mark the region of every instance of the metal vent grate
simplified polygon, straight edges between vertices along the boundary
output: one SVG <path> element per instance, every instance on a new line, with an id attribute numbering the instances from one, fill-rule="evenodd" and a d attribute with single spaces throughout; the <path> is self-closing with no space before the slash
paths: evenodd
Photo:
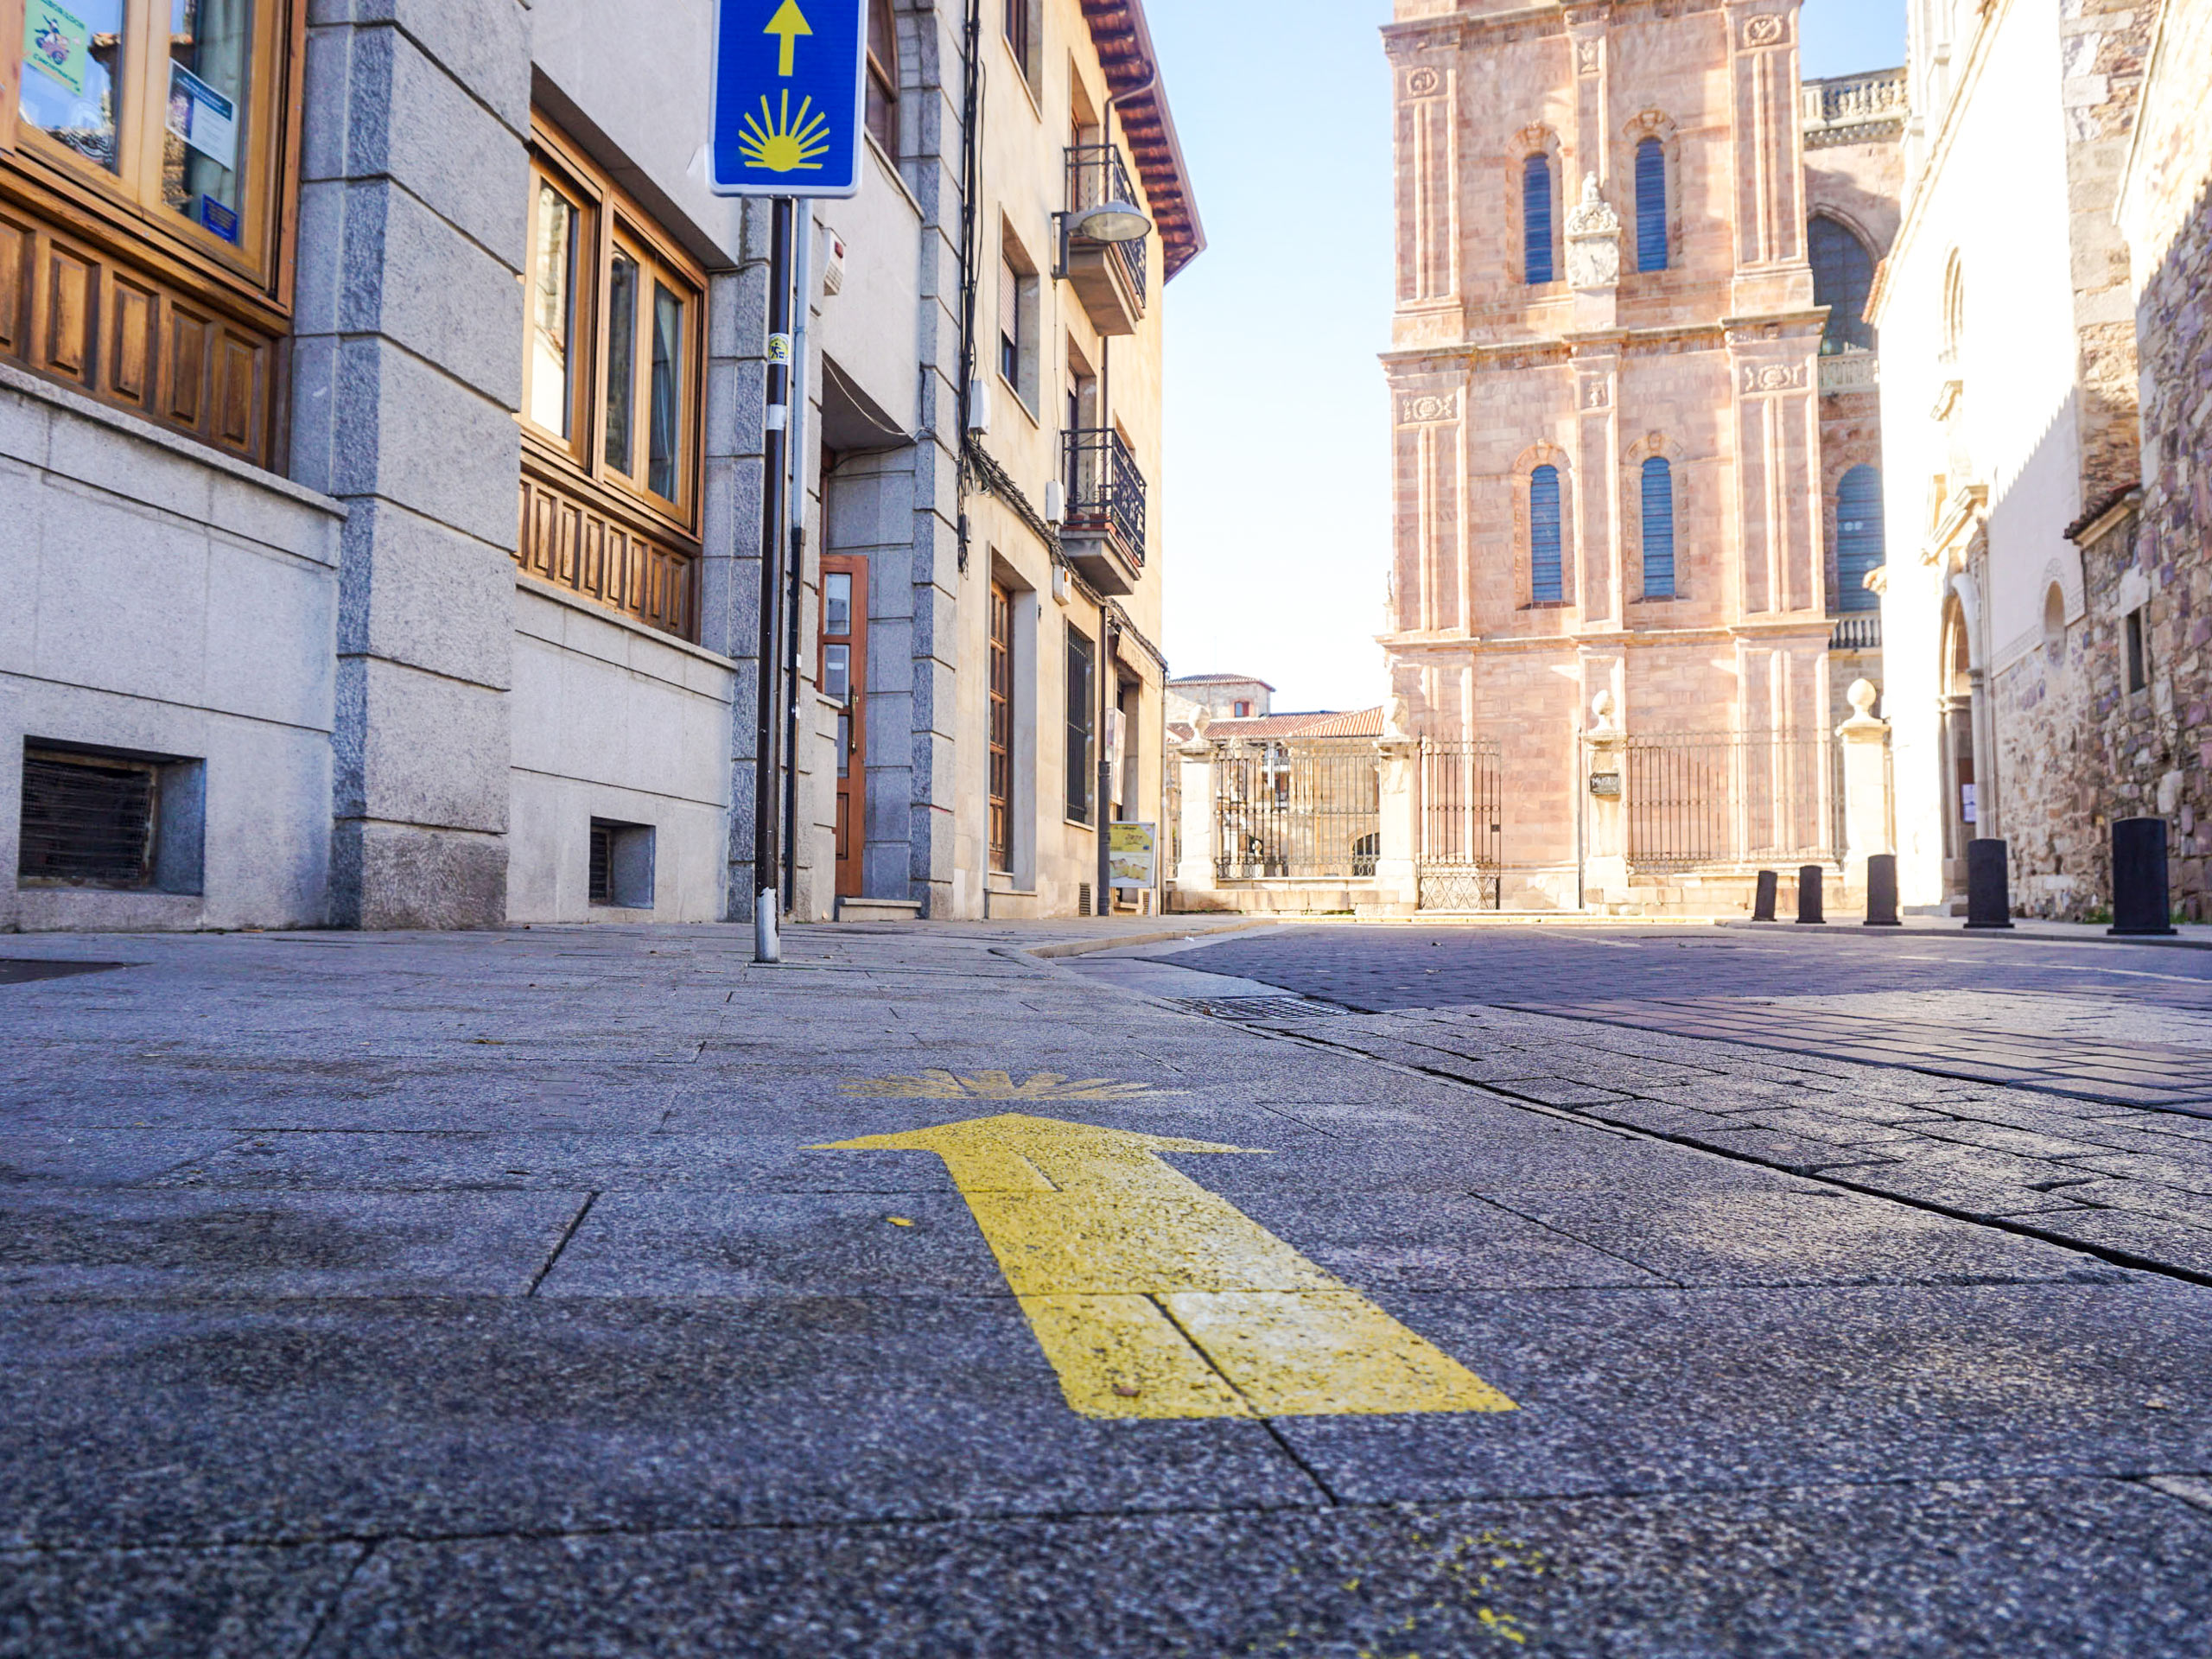
<path id="1" fill-rule="evenodd" d="M 597 906 L 612 906 L 614 902 L 613 875 L 613 832 L 612 826 L 594 821 L 590 826 L 588 903 Z"/>
<path id="2" fill-rule="evenodd" d="M 1078 916 L 1090 917 L 1094 915 L 1093 888 L 1090 883 L 1081 883 L 1078 887 Z"/>
<path id="3" fill-rule="evenodd" d="M 148 762 L 50 750 L 25 751 L 19 879 L 29 884 L 67 885 L 130 889 L 149 887 L 153 882 L 159 769 Z"/>
<path id="4" fill-rule="evenodd" d="M 1349 1008 L 1294 995 L 1173 999 L 1175 1005 L 1200 1014 L 1232 1022 L 1253 1025 L 1282 1025 L 1352 1013 Z"/>

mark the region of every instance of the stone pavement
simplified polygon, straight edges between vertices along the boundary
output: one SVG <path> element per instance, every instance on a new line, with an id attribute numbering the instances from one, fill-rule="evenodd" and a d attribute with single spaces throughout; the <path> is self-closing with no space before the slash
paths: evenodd
<path id="1" fill-rule="evenodd" d="M 2050 1136 L 1960 1107 L 2083 1112 L 2099 1135 L 2202 1120 L 1640 1030 L 1462 997 L 1380 1014 L 1323 1014 L 1282 1000 L 1344 971 L 1604 995 L 1751 994 L 1759 965 L 1573 946 L 1624 967 L 1605 977 L 1513 937 L 1434 946 L 1271 930 L 1180 952 L 1037 960 L 1035 929 L 799 929 L 786 968 L 753 969 L 737 930 L 557 930 L 448 937 L 322 935 L 10 940 L 11 957 L 129 966 L 0 984 L 0 1655 L 1065 1656 L 2199 1656 L 2212 1649 L 2212 1288 L 1963 1210 L 1873 1192 L 1866 1162 L 1808 1177 L 1779 1151 L 1831 1106 Z M 2156 1185 L 2191 1158 L 2089 1137 L 2031 1153 L 1955 1138 L 1964 1186 L 2006 1157 Z M 1592 1113 L 1698 1111 L 1754 1137 L 1716 1151 Z M 2139 1010 L 2202 1007 L 2189 985 L 2093 980 L 2083 989 Z M 1297 1028 L 1257 1028 L 1175 1005 L 1203 991 L 1231 1014 L 1255 995 Z M 1796 978 L 1808 995 L 1893 992 L 1817 963 Z"/>

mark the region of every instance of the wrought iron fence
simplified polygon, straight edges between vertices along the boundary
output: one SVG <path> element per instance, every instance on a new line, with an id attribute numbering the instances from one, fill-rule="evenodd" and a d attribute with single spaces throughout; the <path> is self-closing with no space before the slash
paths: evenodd
<path id="1" fill-rule="evenodd" d="M 1630 739 L 1626 751 L 1630 864 L 1640 869 L 1665 871 L 1765 861 L 1834 861 L 1840 857 L 1846 841 L 1840 745 L 1823 732 L 1807 734 L 1643 734 Z"/>
<path id="2" fill-rule="evenodd" d="M 1417 852 L 1420 908 L 1435 910 L 1502 909 L 1504 809 L 1500 751 L 1497 744 L 1469 740 L 1427 741 L 1421 745 L 1421 842 Z"/>
<path id="3" fill-rule="evenodd" d="M 1226 881 L 1273 878 L 1367 879 L 1375 875 L 1381 832 L 1379 757 L 1372 740 L 1350 737 L 1234 744 L 1216 755 L 1213 766 L 1217 834 L 1217 879 Z"/>

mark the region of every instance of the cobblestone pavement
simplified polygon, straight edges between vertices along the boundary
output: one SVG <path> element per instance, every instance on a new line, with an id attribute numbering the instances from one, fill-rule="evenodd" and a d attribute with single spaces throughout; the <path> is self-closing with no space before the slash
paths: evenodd
<path id="1" fill-rule="evenodd" d="M 2212 954 L 2115 944 L 1796 933 L 1681 939 L 1658 932 L 1307 929 L 1244 935 L 1154 957 L 1199 975 L 1243 975 L 1309 999 L 1304 1010 L 1255 1001 L 1216 1011 L 1521 1099 L 2101 1252 L 2113 1260 L 2212 1280 Z M 1312 1021 L 1328 1004 L 1396 1013 Z"/>
<path id="2" fill-rule="evenodd" d="M 1 1656 L 2176 1656 L 2212 1651 L 2212 1296 L 2167 1239 L 2065 1233 L 2158 1218 L 2119 1198 L 2165 1191 L 2188 1230 L 2212 1123 L 2193 1116 L 1573 1017 L 1571 1003 L 1771 995 L 1772 960 L 1661 954 L 1651 935 L 1575 942 L 1284 931 L 1044 962 L 1035 929 L 801 929 L 785 969 L 755 969 L 735 929 L 10 940 L 8 956 L 97 971 L 0 976 Z M 1948 987 L 1808 950 L 1789 990 L 1827 1000 L 1946 994 L 1945 1019 L 1992 1029 L 2107 1001 L 2111 1041 L 2196 1046 L 2205 1003 L 2184 952 L 2152 964 L 2171 979 L 1997 983 L 1959 963 Z M 1345 978 L 1376 968 L 1430 996 L 1358 1014 Z"/>

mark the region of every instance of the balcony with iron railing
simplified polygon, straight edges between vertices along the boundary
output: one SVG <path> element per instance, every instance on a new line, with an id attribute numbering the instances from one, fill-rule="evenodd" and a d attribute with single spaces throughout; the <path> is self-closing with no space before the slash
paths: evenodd
<path id="1" fill-rule="evenodd" d="M 1080 233 L 1083 216 L 1110 203 L 1136 205 L 1141 201 L 1120 147 L 1103 143 L 1068 147 L 1065 152 L 1065 212 L 1061 217 L 1061 269 L 1054 274 L 1071 283 L 1096 330 L 1106 336 L 1134 334 L 1147 304 L 1149 236 L 1128 241 L 1104 242 Z"/>
<path id="2" fill-rule="evenodd" d="M 1119 595 L 1132 593 L 1146 563 L 1147 486 L 1131 453 L 1117 432 L 1108 428 L 1070 430 L 1064 435 L 1063 474 L 1067 499 L 1059 534 L 1065 554 L 1090 584 L 1103 594 Z"/>

